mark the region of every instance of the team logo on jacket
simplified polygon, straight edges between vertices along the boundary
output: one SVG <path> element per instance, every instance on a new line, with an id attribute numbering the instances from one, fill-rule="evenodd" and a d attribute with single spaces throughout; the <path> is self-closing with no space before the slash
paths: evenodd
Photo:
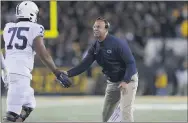
<path id="1" fill-rule="evenodd" d="M 107 50 L 107 53 L 111 54 L 112 52 L 112 50 Z"/>

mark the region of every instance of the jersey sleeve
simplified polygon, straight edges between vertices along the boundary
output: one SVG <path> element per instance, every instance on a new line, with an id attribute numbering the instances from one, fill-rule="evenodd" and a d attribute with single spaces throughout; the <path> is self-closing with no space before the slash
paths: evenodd
<path id="1" fill-rule="evenodd" d="M 37 24 L 33 30 L 33 39 L 34 39 L 39 36 L 45 37 L 44 36 L 44 34 L 45 30 L 43 26 L 38 24 Z"/>
<path id="2" fill-rule="evenodd" d="M 32 28 L 32 37 L 30 41 L 29 40 L 31 47 L 33 44 L 33 42 L 35 38 L 39 36 L 44 37 L 44 34 L 45 30 L 43 26 L 38 24 L 35 24 Z"/>

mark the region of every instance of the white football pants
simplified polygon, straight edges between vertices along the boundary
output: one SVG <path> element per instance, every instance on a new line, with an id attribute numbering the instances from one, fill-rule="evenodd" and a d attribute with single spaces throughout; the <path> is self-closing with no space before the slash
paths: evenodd
<path id="1" fill-rule="evenodd" d="M 22 106 L 26 106 L 31 108 L 35 108 L 36 104 L 35 98 L 34 95 L 34 91 L 32 87 L 30 85 L 30 78 L 22 75 L 14 74 L 10 74 L 10 81 L 7 96 L 7 111 L 10 111 L 15 113 L 19 115 L 21 113 L 22 107 Z"/>

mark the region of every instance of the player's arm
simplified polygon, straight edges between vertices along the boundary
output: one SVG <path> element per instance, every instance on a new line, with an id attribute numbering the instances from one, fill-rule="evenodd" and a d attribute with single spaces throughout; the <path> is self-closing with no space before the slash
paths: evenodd
<path id="1" fill-rule="evenodd" d="M 43 63 L 54 73 L 57 78 L 57 79 L 63 86 L 67 88 L 71 86 L 72 84 L 68 77 L 62 72 L 58 70 L 52 58 L 48 52 L 47 51 L 45 46 L 43 42 L 43 38 L 42 36 L 38 36 L 34 39 L 33 46 L 33 47 L 36 53 L 40 58 Z"/>
<path id="2" fill-rule="evenodd" d="M 57 69 L 57 68 L 52 58 L 48 52 L 45 46 L 43 41 L 44 31 L 44 27 L 41 25 L 37 26 L 32 30 L 34 30 L 33 35 L 34 40 L 33 41 L 32 46 L 36 53 L 40 58 L 43 63 L 44 64 L 55 74 L 56 78 L 63 86 L 67 88 L 71 86 L 71 84 L 72 84 L 67 75 L 63 72 Z"/>
<path id="3" fill-rule="evenodd" d="M 57 70 L 57 68 L 52 58 L 48 52 L 45 46 L 43 41 L 43 37 L 42 36 L 38 36 L 34 39 L 33 46 L 33 47 L 36 53 L 40 58 L 43 63 L 55 74 L 56 74 Z"/>
<path id="4" fill-rule="evenodd" d="M 67 71 L 68 76 L 71 77 L 78 75 L 87 70 L 94 61 L 95 60 L 94 53 L 94 46 L 91 46 L 89 50 L 88 51 L 87 55 L 85 57 L 81 62 L 80 64 L 73 68 Z"/>

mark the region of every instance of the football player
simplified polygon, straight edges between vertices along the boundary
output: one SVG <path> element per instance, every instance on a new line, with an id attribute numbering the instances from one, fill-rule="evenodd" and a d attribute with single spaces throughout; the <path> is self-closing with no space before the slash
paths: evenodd
<path id="1" fill-rule="evenodd" d="M 59 70 L 57 68 L 52 58 L 48 53 L 43 42 L 44 32 L 45 30 L 43 26 L 37 23 L 37 18 L 39 11 L 39 9 L 35 3 L 31 1 L 24 1 L 18 4 L 16 8 L 16 12 L 17 22 L 13 23 L 11 22 L 6 24 L 4 29 L 3 36 L 5 43 L 5 51 L 6 53 L 5 62 L 8 68 L 10 76 L 10 81 L 7 96 L 7 110 L 6 115 L 3 119 L 4 122 L 22 122 L 28 117 L 35 107 L 36 105 L 33 88 L 29 85 L 32 78 L 31 72 L 33 69 L 34 61 L 34 57 L 36 53 L 45 65 L 51 70 L 62 85 L 67 88 L 71 86 L 71 82 L 65 74 Z"/>

